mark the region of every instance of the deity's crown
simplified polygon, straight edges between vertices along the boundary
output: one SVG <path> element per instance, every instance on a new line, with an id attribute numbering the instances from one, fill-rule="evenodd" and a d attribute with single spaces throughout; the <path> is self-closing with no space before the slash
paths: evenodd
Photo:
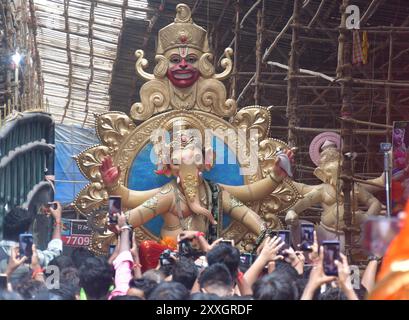
<path id="1" fill-rule="evenodd" d="M 176 8 L 176 17 L 174 22 L 159 30 L 158 41 L 157 54 L 162 54 L 167 50 L 182 46 L 193 48 L 205 52 L 209 52 L 209 48 L 207 35 L 207 31 L 201 27 L 193 23 L 191 16 L 191 9 L 185 4 L 178 4 Z"/>

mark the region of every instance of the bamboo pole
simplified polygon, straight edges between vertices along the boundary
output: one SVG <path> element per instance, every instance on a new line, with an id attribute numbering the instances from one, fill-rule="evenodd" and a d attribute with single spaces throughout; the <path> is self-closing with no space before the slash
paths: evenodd
<path id="1" fill-rule="evenodd" d="M 391 117 L 392 97 L 391 87 L 389 84 L 386 89 L 386 98 L 387 102 L 386 107 L 386 125 L 391 126 Z M 393 57 L 393 38 L 392 33 L 390 33 L 389 38 L 389 56 L 388 77 L 388 82 L 391 82 L 392 78 Z M 389 134 L 387 134 L 386 141 L 389 142 L 391 138 Z"/>
<path id="2" fill-rule="evenodd" d="M 294 76 L 298 74 L 299 64 L 298 50 L 299 44 L 299 19 L 301 4 L 300 0 L 294 0 L 293 14 L 289 21 L 292 21 L 292 36 L 291 49 L 289 57 L 288 66 L 288 85 L 287 92 L 288 96 L 287 105 L 286 116 L 288 120 L 288 124 L 289 128 L 288 133 L 288 143 L 290 147 L 295 147 L 297 144 L 295 128 L 298 123 L 297 111 L 298 97 L 298 79 Z M 267 51 L 263 59 L 263 62 L 268 57 L 269 51 Z M 269 47 L 273 49 L 273 46 Z"/>
<path id="3" fill-rule="evenodd" d="M 254 81 L 255 88 L 254 97 L 255 105 L 259 105 L 259 104 L 260 97 L 259 99 L 260 92 L 259 94 L 260 87 L 259 85 L 261 74 L 262 52 L 261 54 L 262 43 L 263 25 L 264 17 L 263 19 L 264 13 L 264 0 L 263 3 L 261 10 L 259 7 L 257 14 L 257 24 L 256 51 L 256 62 L 255 83 Z"/>

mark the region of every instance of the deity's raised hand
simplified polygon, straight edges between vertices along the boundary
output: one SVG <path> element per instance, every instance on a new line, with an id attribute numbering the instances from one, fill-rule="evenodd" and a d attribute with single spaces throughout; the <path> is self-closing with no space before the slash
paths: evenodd
<path id="1" fill-rule="evenodd" d="M 295 148 L 291 148 L 293 149 L 288 149 L 284 151 L 282 151 L 281 156 L 277 156 L 273 169 L 273 172 L 276 177 L 285 178 L 290 175 L 291 177 L 292 175 L 292 167 L 294 163 L 294 154 Z"/>
<path id="2" fill-rule="evenodd" d="M 120 168 L 116 166 L 113 165 L 112 157 L 108 156 L 103 159 L 102 164 L 99 169 L 105 186 L 109 187 L 115 185 L 117 182 L 120 176 Z"/>

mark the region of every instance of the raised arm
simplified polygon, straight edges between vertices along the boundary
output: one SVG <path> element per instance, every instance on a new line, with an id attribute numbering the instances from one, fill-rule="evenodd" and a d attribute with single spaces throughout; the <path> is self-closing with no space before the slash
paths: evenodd
<path id="1" fill-rule="evenodd" d="M 120 184 L 119 183 L 120 172 L 120 168 L 113 165 L 112 157 L 107 157 L 103 159 L 102 164 L 100 168 L 100 172 L 105 186 L 106 186 L 109 195 L 121 196 L 122 202 L 123 207 L 128 208 L 134 208 L 139 206 L 146 201 L 154 196 L 159 192 L 160 188 L 144 191 L 137 191 L 131 190 Z"/>
<path id="2" fill-rule="evenodd" d="M 144 224 L 158 215 L 163 214 L 169 211 L 173 202 L 173 193 L 166 191 L 170 188 L 163 188 L 152 197 L 140 205 L 135 208 L 125 212 L 126 218 L 127 216 L 128 223 L 134 227 L 138 227 Z"/>

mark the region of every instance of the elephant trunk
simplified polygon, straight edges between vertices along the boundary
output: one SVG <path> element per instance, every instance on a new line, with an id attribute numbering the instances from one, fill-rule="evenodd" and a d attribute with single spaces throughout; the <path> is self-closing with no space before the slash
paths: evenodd
<path id="1" fill-rule="evenodd" d="M 199 170 L 195 164 L 186 164 L 182 163 L 180 166 L 179 175 L 181 185 L 187 200 L 188 207 L 196 214 L 206 216 L 212 224 L 217 224 L 211 212 L 205 208 L 201 206 L 199 198 Z"/>

